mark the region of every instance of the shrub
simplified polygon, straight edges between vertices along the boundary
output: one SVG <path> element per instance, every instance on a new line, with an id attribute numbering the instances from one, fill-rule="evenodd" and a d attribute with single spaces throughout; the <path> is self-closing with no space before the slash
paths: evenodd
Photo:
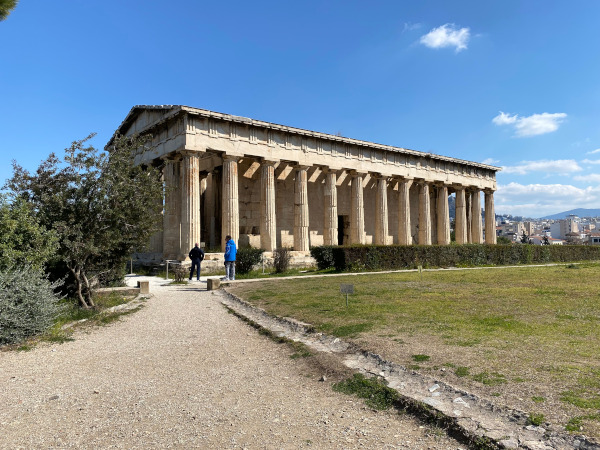
<path id="1" fill-rule="evenodd" d="M 178 265 L 174 265 L 173 268 L 173 273 L 174 279 L 176 283 L 180 283 L 184 282 L 187 278 L 189 274 L 189 269 L 184 266 L 180 264 Z"/>
<path id="2" fill-rule="evenodd" d="M 54 289 L 58 287 L 58 283 L 51 283 L 37 271 L 30 268 L 19 269 L 10 268 L 0 271 L 0 344 L 11 344 L 20 342 L 26 338 L 43 332 L 53 325 L 54 319 L 60 314 L 59 297 L 54 293 Z"/>
<path id="3" fill-rule="evenodd" d="M 318 268 L 322 270 L 332 267 L 339 271 L 356 270 L 382 270 L 415 268 L 419 265 L 426 267 L 475 266 L 486 265 L 507 265 L 556 262 L 585 261 L 600 259 L 600 247 L 590 246 L 536 246 L 527 244 L 519 245 L 506 245 L 464 244 L 466 245 L 428 246 L 419 245 L 407 246 L 394 245 L 390 246 L 361 245 L 349 246 L 330 246 L 312 247 L 311 254 L 317 262 Z"/>
<path id="4" fill-rule="evenodd" d="M 276 273 L 282 273 L 288 270 L 290 262 L 291 257 L 290 248 L 281 247 L 276 249 L 273 253 L 274 263 L 273 263 Z"/>
<path id="5" fill-rule="evenodd" d="M 245 274 L 250 272 L 255 266 L 261 262 L 264 250 L 260 249 L 252 248 L 241 248 L 243 249 L 238 249 L 236 259 L 236 272 L 240 274 Z"/>

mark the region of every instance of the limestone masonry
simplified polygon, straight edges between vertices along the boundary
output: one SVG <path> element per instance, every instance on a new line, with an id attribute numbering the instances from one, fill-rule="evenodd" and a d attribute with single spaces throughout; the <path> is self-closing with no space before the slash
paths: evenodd
<path id="1" fill-rule="evenodd" d="M 496 243 L 493 193 L 496 189 L 496 167 L 402 148 L 383 145 L 184 106 L 134 106 L 116 132 L 126 135 L 152 134 L 151 144 L 137 155 L 137 163 L 157 166 L 162 170 L 165 187 L 163 231 L 152 239 L 150 250 L 154 259 L 185 260 L 194 242 L 204 242 L 207 249 L 224 248 L 224 237 L 229 234 L 241 246 L 260 247 L 269 252 L 279 246 L 292 247 L 295 251 L 308 252 L 310 246 L 353 244 L 450 244 L 450 228 L 448 195 L 456 194 L 456 220 L 455 231 L 457 243 L 482 243 L 484 238 L 481 210 L 481 191 L 485 194 L 485 217 L 485 243 Z"/>

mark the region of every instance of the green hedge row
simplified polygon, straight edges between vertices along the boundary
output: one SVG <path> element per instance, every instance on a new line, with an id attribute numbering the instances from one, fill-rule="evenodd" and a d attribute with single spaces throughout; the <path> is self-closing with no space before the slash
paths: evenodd
<path id="1" fill-rule="evenodd" d="M 311 248 L 311 254 L 316 261 L 319 269 L 334 268 L 339 271 L 379 270 L 415 268 L 420 265 L 424 267 L 450 267 L 492 265 L 506 265 L 600 260 L 600 246 L 569 245 L 565 246 L 552 245 L 548 246 L 539 246 L 526 244 L 512 245 L 501 245 L 467 244 L 468 245 L 428 246 L 415 245 L 411 246 L 320 246 Z"/>

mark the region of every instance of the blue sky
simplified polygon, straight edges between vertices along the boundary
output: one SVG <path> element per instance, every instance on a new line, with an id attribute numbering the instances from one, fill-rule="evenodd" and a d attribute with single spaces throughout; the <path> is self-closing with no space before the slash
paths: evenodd
<path id="1" fill-rule="evenodd" d="M 600 0 L 562 2 L 549 0 L 461 1 L 255 1 L 212 2 L 185 0 L 158 1 L 154 0 L 23 0 L 0 26 L 0 181 L 11 176 L 11 159 L 32 170 L 52 151 L 59 153 L 73 141 L 97 131 L 93 144 L 102 148 L 134 104 L 181 104 L 334 134 L 496 165 L 505 169 L 497 175 L 496 212 L 537 217 L 578 207 L 600 208 Z"/>

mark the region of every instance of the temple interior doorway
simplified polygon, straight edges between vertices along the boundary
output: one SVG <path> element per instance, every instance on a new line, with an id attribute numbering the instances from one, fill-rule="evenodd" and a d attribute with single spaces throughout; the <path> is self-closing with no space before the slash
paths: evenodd
<path id="1" fill-rule="evenodd" d="M 350 218 L 350 216 L 346 215 L 338 215 L 338 240 L 337 245 L 347 245 L 349 242 Z"/>

